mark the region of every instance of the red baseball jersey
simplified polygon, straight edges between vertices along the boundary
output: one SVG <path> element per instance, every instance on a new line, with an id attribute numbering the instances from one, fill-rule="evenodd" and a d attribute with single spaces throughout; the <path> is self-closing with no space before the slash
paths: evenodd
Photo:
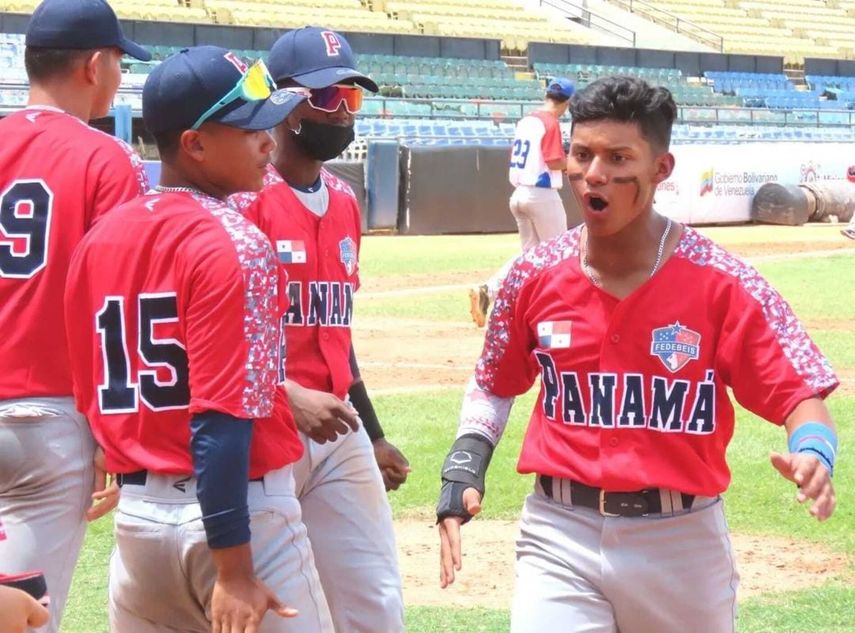
<path id="1" fill-rule="evenodd" d="M 4 333 L 0 356 L 0 400 L 33 396 L 71 396 L 72 389 L 62 304 L 68 266 L 73 251 L 85 233 L 102 214 L 114 207 L 144 193 L 148 187 L 142 163 L 130 147 L 120 140 L 92 128 L 73 116 L 53 108 L 31 107 L 0 119 L 0 300 L 0 328 Z"/>
<path id="2" fill-rule="evenodd" d="M 595 285 L 580 271 L 578 227 L 525 253 L 514 265 L 497 298 L 476 376 L 478 386 L 503 398 L 523 394 L 539 375 L 540 391 L 522 448 L 517 470 L 565 478 L 615 491 L 630 491 L 659 486 L 690 494 L 714 496 L 727 489 L 730 479 L 725 452 L 734 430 L 734 409 L 726 391 L 729 386 L 742 406 L 775 424 L 781 424 L 801 400 L 828 395 L 839 383 L 829 365 L 778 293 L 754 269 L 687 227 L 675 252 L 652 278 L 623 300 L 618 300 Z"/>
<path id="3" fill-rule="evenodd" d="M 219 200 L 186 192 L 145 195 L 111 212 L 83 240 L 71 263 L 65 305 L 77 407 L 88 417 L 97 441 L 104 448 L 110 472 L 131 472 L 143 469 L 161 473 L 192 474 L 189 421 L 192 413 L 215 411 L 255 421 L 251 449 L 251 477 L 256 477 L 298 459 L 303 450 L 283 391 L 276 388 L 279 346 L 279 319 L 283 309 L 280 271 L 269 241 L 259 230 Z"/>
<path id="4" fill-rule="evenodd" d="M 322 170 L 322 177 L 329 194 L 329 206 L 322 218 L 306 208 L 271 165 L 266 176 L 264 189 L 259 194 L 241 194 L 234 197 L 234 204 L 269 237 L 287 274 L 289 307 L 282 320 L 287 345 L 286 376 L 302 386 L 331 393 L 342 399 L 346 396 L 353 379 L 349 361 L 354 294 L 359 287 L 358 258 L 361 235 L 361 224 L 359 206 L 350 186 L 326 170 Z"/>

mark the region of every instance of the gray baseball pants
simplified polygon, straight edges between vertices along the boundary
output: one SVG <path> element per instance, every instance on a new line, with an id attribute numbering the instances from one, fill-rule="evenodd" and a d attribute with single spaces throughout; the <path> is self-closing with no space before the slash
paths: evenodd
<path id="1" fill-rule="evenodd" d="M 641 517 L 605 517 L 595 510 L 559 503 L 545 496 L 538 483 L 534 492 L 525 501 L 517 544 L 516 584 L 512 610 L 511 633 L 726 633 L 734 631 L 738 578 L 721 499 L 697 498 L 690 511 L 678 511 Z"/>
<path id="2" fill-rule="evenodd" d="M 90 505 L 94 479 L 93 459 L 95 444 L 85 418 L 76 411 L 72 398 L 42 397 L 0 401 L 0 572 L 11 574 L 39 570 L 44 573 L 50 598 L 50 622 L 39 632 L 52 633 L 58 631 L 75 567 L 86 530 L 85 512 Z"/>

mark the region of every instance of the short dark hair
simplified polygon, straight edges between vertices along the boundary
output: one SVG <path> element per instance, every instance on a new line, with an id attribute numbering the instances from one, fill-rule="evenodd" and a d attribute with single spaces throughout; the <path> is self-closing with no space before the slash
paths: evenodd
<path id="1" fill-rule="evenodd" d="M 25 68 L 29 79 L 36 82 L 48 80 L 56 76 L 67 74 L 73 70 L 75 65 L 91 56 L 97 49 L 66 49 L 33 47 L 27 46 L 24 55 Z"/>
<path id="2" fill-rule="evenodd" d="M 567 102 L 571 98 L 563 94 L 556 92 L 552 92 L 546 91 L 545 98 L 550 100 L 558 104 L 562 104 Z"/>
<path id="3" fill-rule="evenodd" d="M 154 139 L 161 160 L 169 162 L 174 160 L 180 146 L 180 140 L 181 136 L 185 130 L 167 130 L 152 135 Z"/>
<path id="4" fill-rule="evenodd" d="M 595 121 L 608 120 L 638 124 L 642 135 L 647 141 L 663 150 L 667 150 L 670 143 L 672 126 L 677 116 L 677 108 L 671 93 L 668 89 L 660 86 L 652 86 L 640 78 L 628 76 L 612 76 L 596 80 L 575 95 L 571 101 L 570 110 L 573 124 Z"/>

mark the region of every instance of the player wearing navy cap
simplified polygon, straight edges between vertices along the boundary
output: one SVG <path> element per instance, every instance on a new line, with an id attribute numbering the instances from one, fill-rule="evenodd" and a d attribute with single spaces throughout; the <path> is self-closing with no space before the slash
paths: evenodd
<path id="1" fill-rule="evenodd" d="M 567 229 L 566 213 L 558 192 L 563 185 L 563 173 L 566 169 L 566 157 L 559 124 L 560 118 L 566 114 L 570 99 L 574 92 L 574 85 L 569 79 L 558 77 L 549 81 L 542 108 L 529 113 L 517 123 L 510 158 L 509 181 L 515 188 L 510 200 L 510 210 L 517 223 L 522 251 L 527 251 L 542 242 L 557 236 Z M 512 258 L 484 284 L 471 288 L 469 292 L 470 312 L 474 322 L 481 328 L 485 325 L 490 304 L 494 301 L 503 280 L 516 258 Z"/>
<path id="2" fill-rule="evenodd" d="M 146 61 L 150 54 L 124 36 L 115 14 L 104 0 L 46 0 L 37 7 L 27 27 L 24 59 L 30 87 L 27 107 L 0 120 L 0 326 L 4 333 L 0 347 L 0 514 L 0 571 L 15 574 L 42 569 L 51 597 L 49 631 L 57 631 L 88 518 L 94 519 L 110 509 L 109 503 L 92 508 L 93 483 L 94 442 L 85 419 L 74 408 L 62 301 L 69 259 L 79 240 L 109 209 L 143 193 L 148 188 L 141 162 L 128 145 L 87 125 L 89 120 L 107 116 L 121 77 L 120 60 L 124 52 Z M 103 490 L 106 476 L 100 472 L 95 487 Z"/>
<path id="3" fill-rule="evenodd" d="M 443 467 L 438 517 L 441 542 L 441 583 L 446 587 L 461 568 L 460 526 L 480 510 L 486 468 L 506 424 L 514 397 L 526 392 L 537 378 L 541 386 L 520 453 L 518 471 L 536 474 L 534 490 L 525 501 L 517 542 L 516 582 L 511 621 L 513 633 L 537 633 L 560 630 L 599 633 L 719 633 L 735 630 L 737 574 L 720 495 L 731 481 L 725 453 L 734 431 L 735 415 L 729 392 L 749 411 L 787 429 L 788 451 L 771 455 L 772 467 L 798 487 L 797 498 L 819 522 L 831 517 L 836 504 L 832 480 L 838 440 L 824 399 L 839 385 L 835 375 L 781 296 L 752 268 L 695 231 L 654 212 L 655 188 L 672 174 L 675 159 L 668 149 L 677 107 L 669 91 L 632 77 L 609 77 L 589 84 L 571 103 L 573 122 L 568 174 L 585 223 L 520 256 L 503 283 L 490 320 L 483 351 L 462 407 L 457 440 Z"/>
<path id="4" fill-rule="evenodd" d="M 295 468 L 298 492 L 322 582 L 337 630 L 343 633 L 393 633 L 403 630 L 403 608 L 391 513 L 384 488 L 395 489 L 405 481 L 410 467 L 402 454 L 386 440 L 359 372 L 351 341 L 353 297 L 359 286 L 360 210 L 351 188 L 322 167 L 324 161 L 339 156 L 354 138 L 354 117 L 362 105 L 362 89 L 377 91 L 376 83 L 357 70 L 348 41 L 335 31 L 310 26 L 284 34 L 273 46 L 269 58 L 271 72 L 279 86 L 308 96 L 295 113 L 295 121 L 286 121 L 273 131 L 279 147 L 260 195 L 238 196 L 236 202 L 271 239 L 288 274 L 290 307 L 283 319 L 288 355 L 285 371 L 289 396 L 306 451 Z"/>
<path id="5" fill-rule="evenodd" d="M 259 189 L 274 143 L 267 131 L 286 118 L 303 99 L 275 87 L 262 61 L 248 67 L 233 53 L 216 46 L 183 49 L 163 62 L 148 76 L 143 92 L 143 119 L 158 145 L 163 165 L 160 185 L 150 193 L 113 211 L 81 242 L 70 267 L 65 305 L 73 367 L 75 396 L 105 454 L 107 468 L 117 476 L 121 491 L 115 522 L 116 547 L 110 563 L 109 612 L 112 631 L 252 632 L 331 633 L 332 626 L 300 515 L 290 464 L 303 453 L 283 389 L 276 387 L 280 317 L 285 299 L 276 255 L 265 235 L 224 202 L 233 192 Z"/>

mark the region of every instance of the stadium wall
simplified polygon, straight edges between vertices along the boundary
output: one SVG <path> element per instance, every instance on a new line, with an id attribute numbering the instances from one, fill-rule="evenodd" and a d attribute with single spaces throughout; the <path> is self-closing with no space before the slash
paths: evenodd
<path id="1" fill-rule="evenodd" d="M 805 75 L 816 75 L 837 76 L 850 77 L 855 76 L 855 60 L 831 59 L 806 58 L 804 68 Z"/>
<path id="2" fill-rule="evenodd" d="M 687 76 L 699 76 L 708 71 L 727 71 L 783 74 L 784 57 L 737 54 L 728 54 L 633 48 L 626 48 L 538 43 L 530 43 L 528 49 L 529 63 L 583 64 L 670 68 L 678 68 Z"/>
<path id="3" fill-rule="evenodd" d="M 397 228 L 400 233 L 412 234 L 516 232 L 518 226 L 509 211 L 509 199 L 513 190 L 507 178 L 509 150 L 504 147 L 457 146 L 447 147 L 403 146 L 400 155 L 400 188 L 401 196 Z M 580 211 L 567 185 L 560 190 L 570 226 L 581 222 Z"/>

